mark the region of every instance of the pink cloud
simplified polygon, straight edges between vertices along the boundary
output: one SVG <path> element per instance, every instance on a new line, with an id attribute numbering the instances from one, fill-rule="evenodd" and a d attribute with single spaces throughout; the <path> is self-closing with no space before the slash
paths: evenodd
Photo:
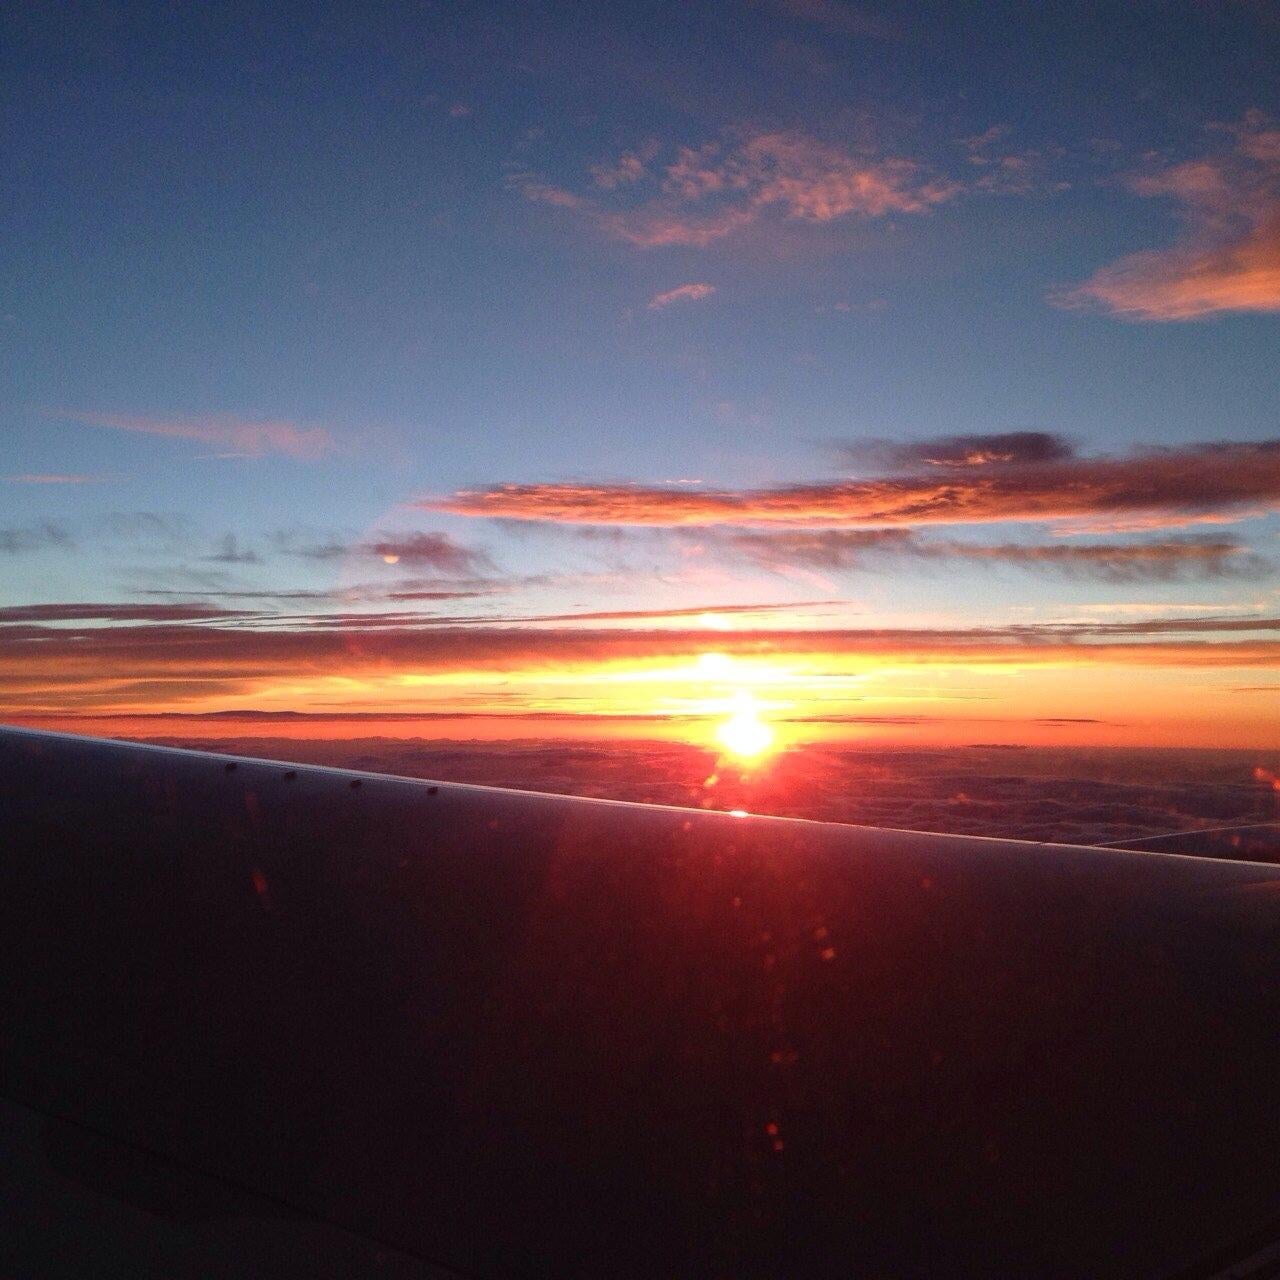
<path id="1" fill-rule="evenodd" d="M 675 302 L 684 300 L 693 301 L 704 299 L 716 292 L 716 286 L 706 283 L 698 282 L 684 284 L 667 291 L 656 294 L 648 304 L 648 310 L 660 310 Z"/>
<path id="2" fill-rule="evenodd" d="M 640 248 L 671 247 L 704 248 L 754 222 L 755 210 L 732 208 L 715 213 L 689 215 L 668 209 L 650 207 L 632 213 L 600 215 L 597 219 L 598 225 L 611 234 Z"/>
<path id="3" fill-rule="evenodd" d="M 610 190 L 639 181 L 646 176 L 645 162 L 635 151 L 626 151 L 612 164 L 601 164 L 591 167 L 591 173 L 597 186 Z"/>
<path id="4" fill-rule="evenodd" d="M 788 216 L 821 223 L 854 214 L 866 217 L 881 217 L 891 213 L 920 213 L 956 194 L 957 184 L 925 177 L 918 163 L 894 158 L 876 160 L 852 154 L 804 135 L 779 131 L 752 137 L 727 161 L 732 179 L 750 191 L 753 205 L 780 205 Z"/>
<path id="5" fill-rule="evenodd" d="M 250 419 L 229 415 L 157 417 L 74 411 L 59 411 L 50 415 L 86 425 L 141 434 L 198 442 L 234 456 L 256 457 L 274 453 L 301 459 L 313 459 L 333 451 L 335 445 L 330 433 L 322 428 L 305 426 L 289 420 Z"/>
<path id="6" fill-rule="evenodd" d="M 600 199 L 591 199 L 526 174 L 516 184 L 527 199 L 582 213 L 608 234 L 643 248 L 670 246 L 704 247 L 752 225 L 768 214 L 799 222 L 826 223 L 849 217 L 880 218 L 895 214 L 921 214 L 956 195 L 960 185 L 930 174 L 914 160 L 856 152 L 796 131 L 769 131 L 681 148 L 666 166 L 648 166 L 635 152 L 626 152 L 615 165 L 594 167 L 596 185 L 605 189 Z M 622 187 L 627 187 L 628 200 L 620 200 Z"/>
<path id="7" fill-rule="evenodd" d="M 1137 252 L 1100 269 L 1084 284 L 1058 293 L 1053 300 L 1066 307 L 1099 306 L 1131 319 L 1167 321 L 1192 319 L 1224 312 L 1280 312 L 1280 127 L 1256 110 L 1225 130 L 1234 141 L 1229 151 L 1133 177 L 1129 187 L 1141 197 L 1170 199 L 1178 205 L 1186 229 L 1182 239 L 1168 248 Z"/>
<path id="8" fill-rule="evenodd" d="M 556 207 L 573 210 L 586 210 L 591 208 L 590 202 L 574 193 L 536 179 L 528 178 L 518 181 L 519 190 L 531 202 L 547 204 Z"/>
<path id="9" fill-rule="evenodd" d="M 696 489 L 610 483 L 505 484 L 420 500 L 422 508 L 459 515 L 572 524 L 676 526 L 899 526 L 999 522 L 1056 522 L 1120 517 L 1140 519 L 1146 528 L 1209 518 L 1224 519 L 1280 509 L 1280 440 L 1256 442 L 1217 442 L 1107 457 L 1052 457 L 1026 462 L 937 465 L 937 458 L 900 474 L 743 490 Z M 952 438 L 951 447 L 961 446 L 964 438 Z"/>

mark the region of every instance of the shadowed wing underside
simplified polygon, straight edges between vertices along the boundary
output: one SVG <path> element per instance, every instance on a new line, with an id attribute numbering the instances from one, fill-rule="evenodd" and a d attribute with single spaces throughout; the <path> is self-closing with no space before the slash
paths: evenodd
<path id="1" fill-rule="evenodd" d="M 1212 1273 L 1234 1249 L 1261 1249 L 1280 1204 L 1280 984 L 1280 874 L 1268 864 L 947 837 L 507 792 L 16 731 L 1 731 L 0 1093 L 25 1110 L 5 1130 L 71 1182 L 173 1221 L 307 1220 L 338 1238 L 380 1241 L 383 1274 L 421 1259 L 466 1275 L 1162 1276 Z M 56 1248 L 31 1231 L 5 1246 L 50 1265 Z"/>

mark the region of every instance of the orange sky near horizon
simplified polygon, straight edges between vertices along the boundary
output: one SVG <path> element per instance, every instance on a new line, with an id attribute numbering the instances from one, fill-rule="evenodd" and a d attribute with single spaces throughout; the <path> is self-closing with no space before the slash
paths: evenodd
<path id="1" fill-rule="evenodd" d="M 94 638 L 46 636 L 0 654 L 0 717 L 11 722 L 83 732 L 125 735 L 474 738 L 661 738 L 712 746 L 735 733 L 740 744 L 768 738 L 762 752 L 815 741 L 896 742 L 938 746 L 1013 741 L 1034 745 L 1280 747 L 1280 686 L 1269 677 L 1277 657 L 1267 639 L 1108 638 L 1104 643 L 1048 637 L 1001 638 L 879 633 L 693 630 L 674 633 L 558 632 L 545 651 L 533 630 L 479 634 L 469 661 L 465 637 L 420 633 L 417 658 L 403 639 L 353 631 L 317 648 L 312 635 L 282 646 L 270 634 L 255 659 L 253 633 L 233 632 L 230 645 L 220 642 L 217 627 L 168 628 L 107 653 L 94 651 Z"/>

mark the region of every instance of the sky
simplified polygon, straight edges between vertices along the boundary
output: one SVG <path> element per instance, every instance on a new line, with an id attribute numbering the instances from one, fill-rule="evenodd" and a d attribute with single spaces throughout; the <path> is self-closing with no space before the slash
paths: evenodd
<path id="1" fill-rule="evenodd" d="M 750 754 L 805 740 L 1280 747 L 1280 5 L 1249 0 L 1049 6 L 990 3 L 856 5 L 839 0 L 722 0 L 716 4 L 18 5 L 0 15 L 0 245 L 0 719 L 85 728 L 176 722 L 342 735 L 396 724 L 460 738 L 668 736 Z"/>

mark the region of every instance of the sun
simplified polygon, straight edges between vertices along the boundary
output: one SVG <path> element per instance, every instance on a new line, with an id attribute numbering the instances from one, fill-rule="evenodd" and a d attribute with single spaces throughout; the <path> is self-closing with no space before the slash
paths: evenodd
<path id="1" fill-rule="evenodd" d="M 748 692 L 742 691 L 735 698 L 733 712 L 716 728 L 716 738 L 729 755 L 744 761 L 756 760 L 768 753 L 774 744 L 774 730 L 760 719 L 754 701 Z"/>

